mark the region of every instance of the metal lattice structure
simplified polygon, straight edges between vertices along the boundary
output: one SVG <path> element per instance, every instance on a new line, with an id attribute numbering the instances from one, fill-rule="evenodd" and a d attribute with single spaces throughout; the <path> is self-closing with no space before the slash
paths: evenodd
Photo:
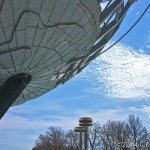
<path id="1" fill-rule="evenodd" d="M 77 74 L 91 62 L 95 58 L 100 54 L 105 45 L 118 29 L 131 3 L 127 2 L 125 5 L 123 0 L 111 0 L 106 2 L 103 10 L 100 4 L 104 5 L 101 1 L 95 0 L 1 0 L 0 3 L 0 111 L 3 110 L 0 116 L 2 117 L 3 115 L 11 105 L 18 105 L 32 99 L 36 98 L 62 84 Z M 18 87 L 24 87 L 20 90 Z M 7 101 L 9 98 L 9 104 Z"/>

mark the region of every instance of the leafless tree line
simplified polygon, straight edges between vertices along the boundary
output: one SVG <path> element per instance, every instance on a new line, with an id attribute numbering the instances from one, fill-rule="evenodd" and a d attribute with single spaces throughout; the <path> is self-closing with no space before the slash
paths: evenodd
<path id="1" fill-rule="evenodd" d="M 79 141 L 79 137 L 77 133 L 76 133 L 72 130 L 66 131 L 66 132 L 60 127 L 48 127 L 48 131 L 44 134 L 39 135 L 38 140 L 36 140 L 35 149 L 36 150 L 80 150 L 78 149 L 79 143 L 78 145 Z"/>
<path id="2" fill-rule="evenodd" d="M 88 142 L 89 140 L 89 150 L 150 150 L 150 135 L 148 131 L 143 125 L 141 120 L 137 117 L 133 115 L 129 115 L 126 121 L 113 121 L 111 120 L 106 123 L 102 125 L 101 124 L 97 122 L 93 124 L 89 131 L 89 137 Z M 59 127 L 49 127 L 47 132 L 45 134 L 39 135 L 39 137 L 36 141 L 35 146 L 35 150 L 79 150 L 79 135 L 72 130 L 66 131 Z"/>

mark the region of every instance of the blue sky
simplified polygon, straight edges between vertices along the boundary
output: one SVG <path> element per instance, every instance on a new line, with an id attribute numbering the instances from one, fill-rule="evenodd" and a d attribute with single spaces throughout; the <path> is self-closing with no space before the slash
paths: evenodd
<path id="1" fill-rule="evenodd" d="M 63 85 L 36 99 L 25 103 L 25 104 L 13 107 L 5 115 L 0 122 L 0 144 L 1 150 L 30 150 L 34 145 L 35 141 L 40 133 L 44 133 L 48 126 L 60 126 L 65 129 L 71 129 L 78 124 L 78 118 L 82 116 L 89 116 L 93 117 L 94 121 L 98 121 L 101 123 L 105 123 L 108 119 L 119 120 L 125 120 L 129 114 L 133 114 L 137 115 L 142 119 L 145 126 L 150 129 L 150 62 L 150 10 L 149 10 L 139 24 L 134 29 L 131 33 L 118 44 L 107 52 L 100 56 L 79 74 L 75 77 Z M 144 9 L 150 2 L 149 0 L 139 0 L 129 11 L 121 27 L 116 34 L 111 40 L 106 47 L 108 46 L 125 32 L 136 20 L 144 10 Z"/>

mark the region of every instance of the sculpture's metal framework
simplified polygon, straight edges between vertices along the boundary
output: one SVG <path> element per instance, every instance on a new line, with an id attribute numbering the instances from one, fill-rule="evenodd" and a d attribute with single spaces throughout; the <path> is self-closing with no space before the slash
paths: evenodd
<path id="1" fill-rule="evenodd" d="M 127 11 L 132 3 L 132 0 L 131 0 L 125 4 L 123 0 L 111 0 L 104 3 L 95 0 L 24 0 L 1 0 L 0 3 L 0 119 L 11 105 L 17 105 L 23 103 L 28 100 L 33 99 L 47 92 L 64 83 L 82 70 L 94 59 L 98 56 L 106 44 L 118 29 Z M 99 6 L 103 4 L 104 10 Z M 10 92 L 7 87 L 11 88 Z"/>

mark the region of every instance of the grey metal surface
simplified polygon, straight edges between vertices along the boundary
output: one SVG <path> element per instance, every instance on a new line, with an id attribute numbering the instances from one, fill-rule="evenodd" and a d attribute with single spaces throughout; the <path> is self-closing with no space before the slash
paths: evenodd
<path id="1" fill-rule="evenodd" d="M 0 91 L 6 80 L 15 74 L 24 73 L 30 74 L 32 78 L 31 82 L 25 88 L 19 98 L 15 101 L 13 105 L 17 105 L 25 102 L 28 100 L 36 98 L 60 85 L 64 83 L 82 70 L 96 57 L 97 57 L 105 45 L 119 27 L 125 13 L 128 8 L 124 11 L 124 5 L 123 1 L 114 0 L 106 5 L 106 9 L 108 13 L 106 16 L 105 9 L 100 11 L 100 6 L 97 0 L 1 0 L 0 3 Z M 115 24 L 116 25 L 111 31 L 110 27 Z M 94 45 L 94 44 L 99 38 L 99 42 Z M 111 16 L 115 17 L 110 18 Z"/>

